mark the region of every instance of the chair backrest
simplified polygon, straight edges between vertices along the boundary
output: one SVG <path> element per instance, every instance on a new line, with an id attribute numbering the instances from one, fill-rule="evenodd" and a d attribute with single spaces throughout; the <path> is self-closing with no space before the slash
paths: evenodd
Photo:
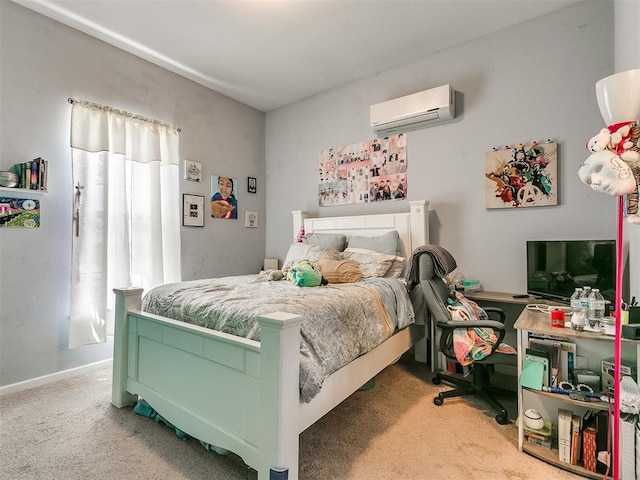
<path id="1" fill-rule="evenodd" d="M 433 258 L 427 254 L 422 254 L 419 258 L 420 285 L 421 285 L 426 303 L 433 322 L 445 322 L 450 320 L 450 315 L 446 306 L 446 302 L 450 295 L 450 289 L 443 279 L 435 271 Z"/>

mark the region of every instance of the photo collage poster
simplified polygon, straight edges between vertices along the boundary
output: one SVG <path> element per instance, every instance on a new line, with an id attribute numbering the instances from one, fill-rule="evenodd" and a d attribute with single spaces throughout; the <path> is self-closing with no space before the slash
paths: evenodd
<path id="1" fill-rule="evenodd" d="M 321 151 L 319 155 L 319 182 L 318 201 L 320 206 L 331 206 L 384 201 L 407 198 L 407 171 L 406 134 L 401 133 L 394 135 L 353 144 L 336 147 Z"/>

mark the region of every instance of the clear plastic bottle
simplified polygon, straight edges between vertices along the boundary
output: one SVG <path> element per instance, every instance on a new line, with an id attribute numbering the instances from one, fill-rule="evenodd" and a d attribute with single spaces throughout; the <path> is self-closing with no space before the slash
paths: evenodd
<path id="1" fill-rule="evenodd" d="M 576 287 L 574 292 L 570 298 L 570 302 L 571 312 L 574 313 L 579 312 L 577 311 L 582 311 L 582 306 L 580 297 L 582 293 L 583 289 L 579 287 L 577 289 Z"/>
<path id="2" fill-rule="evenodd" d="M 599 289 L 594 288 L 591 292 L 589 299 L 589 311 L 588 318 L 589 322 L 597 322 L 597 326 L 604 316 L 605 308 L 605 301 L 604 297 L 600 294 Z"/>
<path id="3" fill-rule="evenodd" d="M 589 315 L 589 297 L 591 293 L 591 287 L 587 286 L 584 286 L 582 290 L 581 297 L 580 296 L 581 305 L 581 309 L 584 315 L 585 319 L 588 319 Z"/>

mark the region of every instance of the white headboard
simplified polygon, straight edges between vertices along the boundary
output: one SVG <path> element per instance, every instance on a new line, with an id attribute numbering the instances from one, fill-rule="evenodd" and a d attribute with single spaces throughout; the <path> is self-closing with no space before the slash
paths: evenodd
<path id="1" fill-rule="evenodd" d="M 401 213 L 386 213 L 386 214 L 312 218 L 300 210 L 293 211 L 293 237 L 294 241 L 303 225 L 306 233 L 344 233 L 348 239 L 355 235 L 362 236 L 377 236 L 393 230 L 398 231 L 403 250 L 403 256 L 408 259 L 415 248 L 429 243 L 428 208 L 428 201 L 423 200 L 409 202 L 409 212 Z"/>

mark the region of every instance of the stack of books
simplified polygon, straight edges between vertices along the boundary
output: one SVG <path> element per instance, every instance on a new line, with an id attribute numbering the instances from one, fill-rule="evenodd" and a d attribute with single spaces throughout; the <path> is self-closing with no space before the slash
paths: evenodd
<path id="1" fill-rule="evenodd" d="M 553 449 L 552 422 L 545 419 L 544 424 L 544 428 L 536 430 L 530 428 L 525 425 L 523 426 L 524 434 L 524 441 L 537 446 L 548 449 Z"/>
<path id="2" fill-rule="evenodd" d="M 18 176 L 19 182 L 17 188 L 47 191 L 48 161 L 47 161 L 39 157 L 28 162 L 20 163 L 15 164 L 10 170 Z"/>

